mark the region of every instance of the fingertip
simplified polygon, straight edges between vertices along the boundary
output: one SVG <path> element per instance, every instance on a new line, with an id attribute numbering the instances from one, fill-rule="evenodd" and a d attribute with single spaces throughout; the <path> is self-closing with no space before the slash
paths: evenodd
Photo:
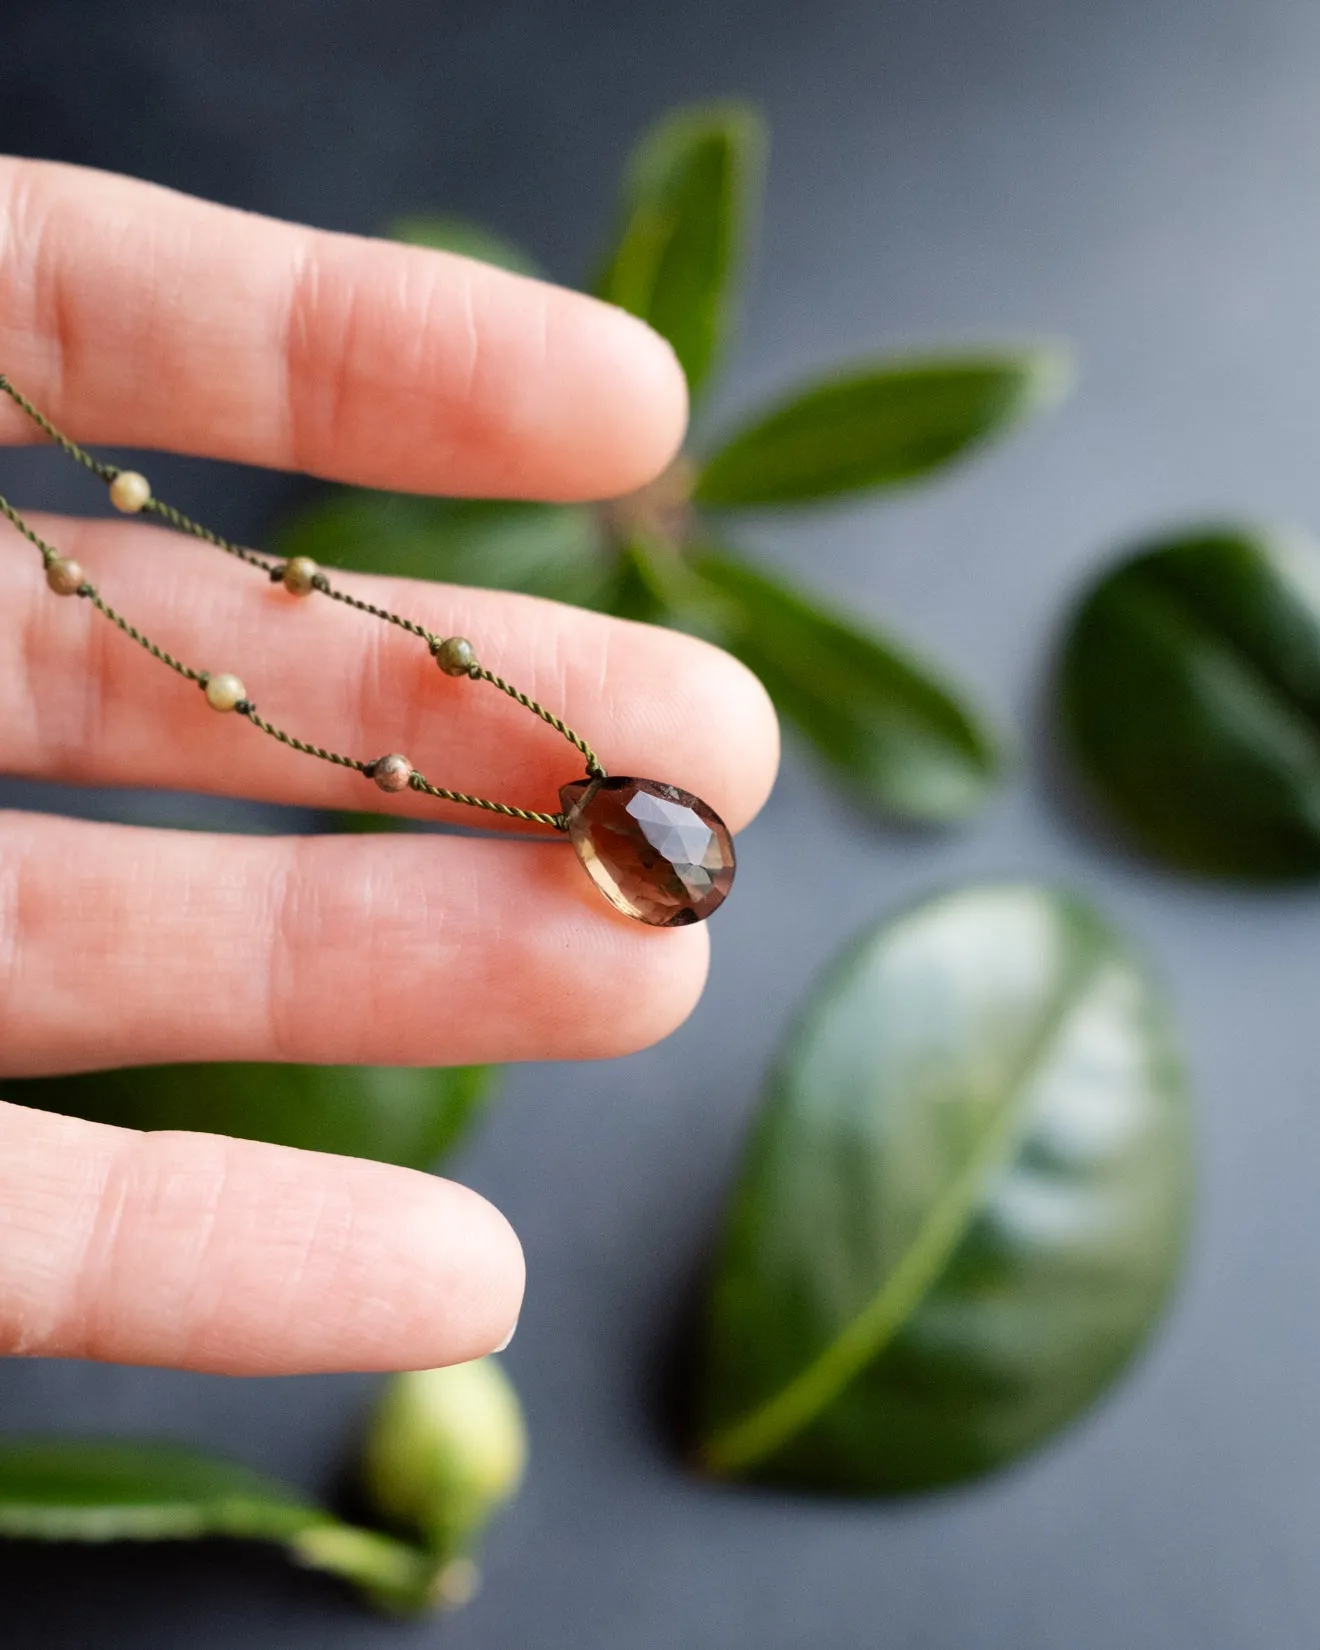
<path id="1" fill-rule="evenodd" d="M 780 757 L 780 734 L 778 718 L 769 693 L 758 677 L 742 662 L 719 647 L 698 638 L 691 638 L 691 692 L 696 701 L 708 707 L 703 720 L 721 765 L 720 789 L 712 788 L 711 797 L 719 797 L 726 823 L 735 834 L 753 820 L 768 800 L 777 775 Z"/>
<path id="2" fill-rule="evenodd" d="M 400 1166 L 230 1140 L 220 1146 L 228 1162 L 226 1205 L 212 1227 L 221 1234 L 207 1254 L 208 1285 L 215 1308 L 166 1362 L 233 1373 L 384 1371 L 445 1366 L 483 1356 L 504 1340 L 519 1317 L 525 1280 L 524 1251 L 509 1222 L 489 1200 L 459 1183 Z M 280 1213 L 254 1214 L 254 1202 L 279 1184 L 286 1189 Z M 173 1136 L 175 1152 L 205 1137 Z"/>
<path id="3" fill-rule="evenodd" d="M 708 975 L 710 948 L 707 926 L 703 924 L 635 934 L 636 946 L 630 988 L 617 992 L 609 1018 L 599 1027 L 600 1037 L 592 1057 L 613 1058 L 639 1052 L 667 1038 L 687 1021 L 702 996 Z M 612 925 L 626 923 L 631 931 L 637 928 L 630 918 L 602 910 L 598 920 Z"/>
<path id="4" fill-rule="evenodd" d="M 385 1360 L 390 1366 L 433 1367 L 465 1361 L 497 1351 L 509 1339 L 520 1315 L 526 1282 L 525 1257 L 520 1240 L 506 1216 L 485 1197 L 455 1182 L 429 1180 L 432 1207 L 418 1210 L 415 1254 L 427 1268 L 431 1282 L 417 1296 L 416 1344 L 401 1358 L 397 1354 Z M 408 1232 L 397 1234 L 408 1245 Z"/>
<path id="5" fill-rule="evenodd" d="M 762 809 L 775 783 L 780 753 L 779 724 L 769 693 L 756 675 L 726 650 L 690 634 L 649 625 L 615 622 L 608 634 L 611 667 L 616 660 L 620 679 L 626 670 L 634 683 L 628 700 L 617 707 L 615 730 L 603 750 L 612 771 L 657 774 L 702 798 L 736 834 Z M 599 691 L 590 678 L 583 682 L 583 693 Z"/>
<path id="6" fill-rule="evenodd" d="M 562 453 L 560 476 L 548 479 L 547 496 L 584 499 L 618 497 L 649 483 L 671 463 L 681 447 L 688 421 L 688 393 L 685 375 L 670 344 L 645 323 L 613 304 L 573 294 L 557 344 L 571 364 L 571 374 L 560 380 L 576 384 L 575 405 L 565 408 L 567 424 L 574 437 L 572 450 Z"/>

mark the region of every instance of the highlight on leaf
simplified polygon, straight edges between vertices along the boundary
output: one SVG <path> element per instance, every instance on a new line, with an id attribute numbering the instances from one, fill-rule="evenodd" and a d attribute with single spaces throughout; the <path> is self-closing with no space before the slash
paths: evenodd
<path id="1" fill-rule="evenodd" d="M 1103 573 L 1086 593 L 1068 627 L 1059 674 L 1059 711 L 1067 745 L 1096 797 L 1138 846 L 1161 860 L 1192 872 L 1258 881 L 1320 876 L 1320 551 L 1301 534 L 1248 524 L 1229 524 L 1168 534 L 1137 549 Z"/>
<path id="2" fill-rule="evenodd" d="M 939 896 L 865 933 L 827 976 L 788 1040 L 754 1128 L 716 1259 L 698 1398 L 697 1459 L 713 1474 L 851 1495 L 919 1491 L 977 1476 L 1012 1462 L 1071 1422 L 1107 1389 L 1146 1341 L 1163 1313 L 1184 1255 L 1192 1174 L 1188 1088 L 1166 1005 L 1142 962 L 1084 901 L 1041 886 L 977 885 Z"/>

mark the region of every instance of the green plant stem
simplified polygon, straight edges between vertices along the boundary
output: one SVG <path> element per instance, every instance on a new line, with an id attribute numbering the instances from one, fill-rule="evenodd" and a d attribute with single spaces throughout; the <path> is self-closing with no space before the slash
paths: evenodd
<path id="1" fill-rule="evenodd" d="M 289 1543 L 290 1554 L 301 1566 L 336 1576 L 355 1585 L 386 1610 L 401 1615 L 422 1614 L 440 1602 L 443 1596 L 442 1579 L 451 1562 L 403 1541 L 360 1527 L 329 1521 L 305 1530 Z"/>

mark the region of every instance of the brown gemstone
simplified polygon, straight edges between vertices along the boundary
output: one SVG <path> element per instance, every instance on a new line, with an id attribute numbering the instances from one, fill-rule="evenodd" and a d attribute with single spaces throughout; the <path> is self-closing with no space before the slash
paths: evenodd
<path id="1" fill-rule="evenodd" d="M 654 926 L 681 926 L 705 919 L 724 901 L 734 878 L 735 858 L 730 832 L 716 813 L 694 795 L 669 784 L 627 777 L 611 777 L 593 781 L 585 779 L 561 787 L 560 794 L 569 836 L 584 867 L 606 898 L 625 914 Z"/>

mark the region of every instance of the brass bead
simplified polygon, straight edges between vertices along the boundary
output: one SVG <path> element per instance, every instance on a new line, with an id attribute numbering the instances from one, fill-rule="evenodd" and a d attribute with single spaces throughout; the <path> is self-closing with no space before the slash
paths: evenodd
<path id="1" fill-rule="evenodd" d="M 317 563 L 309 557 L 297 556 L 290 559 L 283 569 L 282 582 L 286 591 L 297 596 L 309 595 L 315 588 L 314 582 L 320 570 Z"/>
<path id="2" fill-rule="evenodd" d="M 114 507 L 124 513 L 139 513 L 151 499 L 151 489 L 146 477 L 137 472 L 125 471 L 120 473 L 110 482 L 109 495 Z"/>
<path id="3" fill-rule="evenodd" d="M 435 650 L 435 656 L 440 669 L 445 673 L 454 676 L 467 675 L 476 661 L 475 653 L 471 643 L 466 638 L 455 636 L 443 639 Z"/>
<path id="4" fill-rule="evenodd" d="M 377 760 L 373 766 L 372 777 L 375 783 L 383 792 L 398 793 L 408 789 L 414 770 L 407 758 L 398 753 L 390 753 Z"/>
<path id="5" fill-rule="evenodd" d="M 84 571 L 78 562 L 70 559 L 56 558 L 47 563 L 46 577 L 49 588 L 56 594 L 64 596 L 75 595 L 86 581 Z"/>
<path id="6" fill-rule="evenodd" d="M 243 683 L 237 676 L 230 673 L 221 672 L 210 676 L 205 687 L 205 696 L 208 704 L 215 710 L 221 712 L 229 712 L 234 710 L 238 704 L 247 698 L 246 690 Z"/>

